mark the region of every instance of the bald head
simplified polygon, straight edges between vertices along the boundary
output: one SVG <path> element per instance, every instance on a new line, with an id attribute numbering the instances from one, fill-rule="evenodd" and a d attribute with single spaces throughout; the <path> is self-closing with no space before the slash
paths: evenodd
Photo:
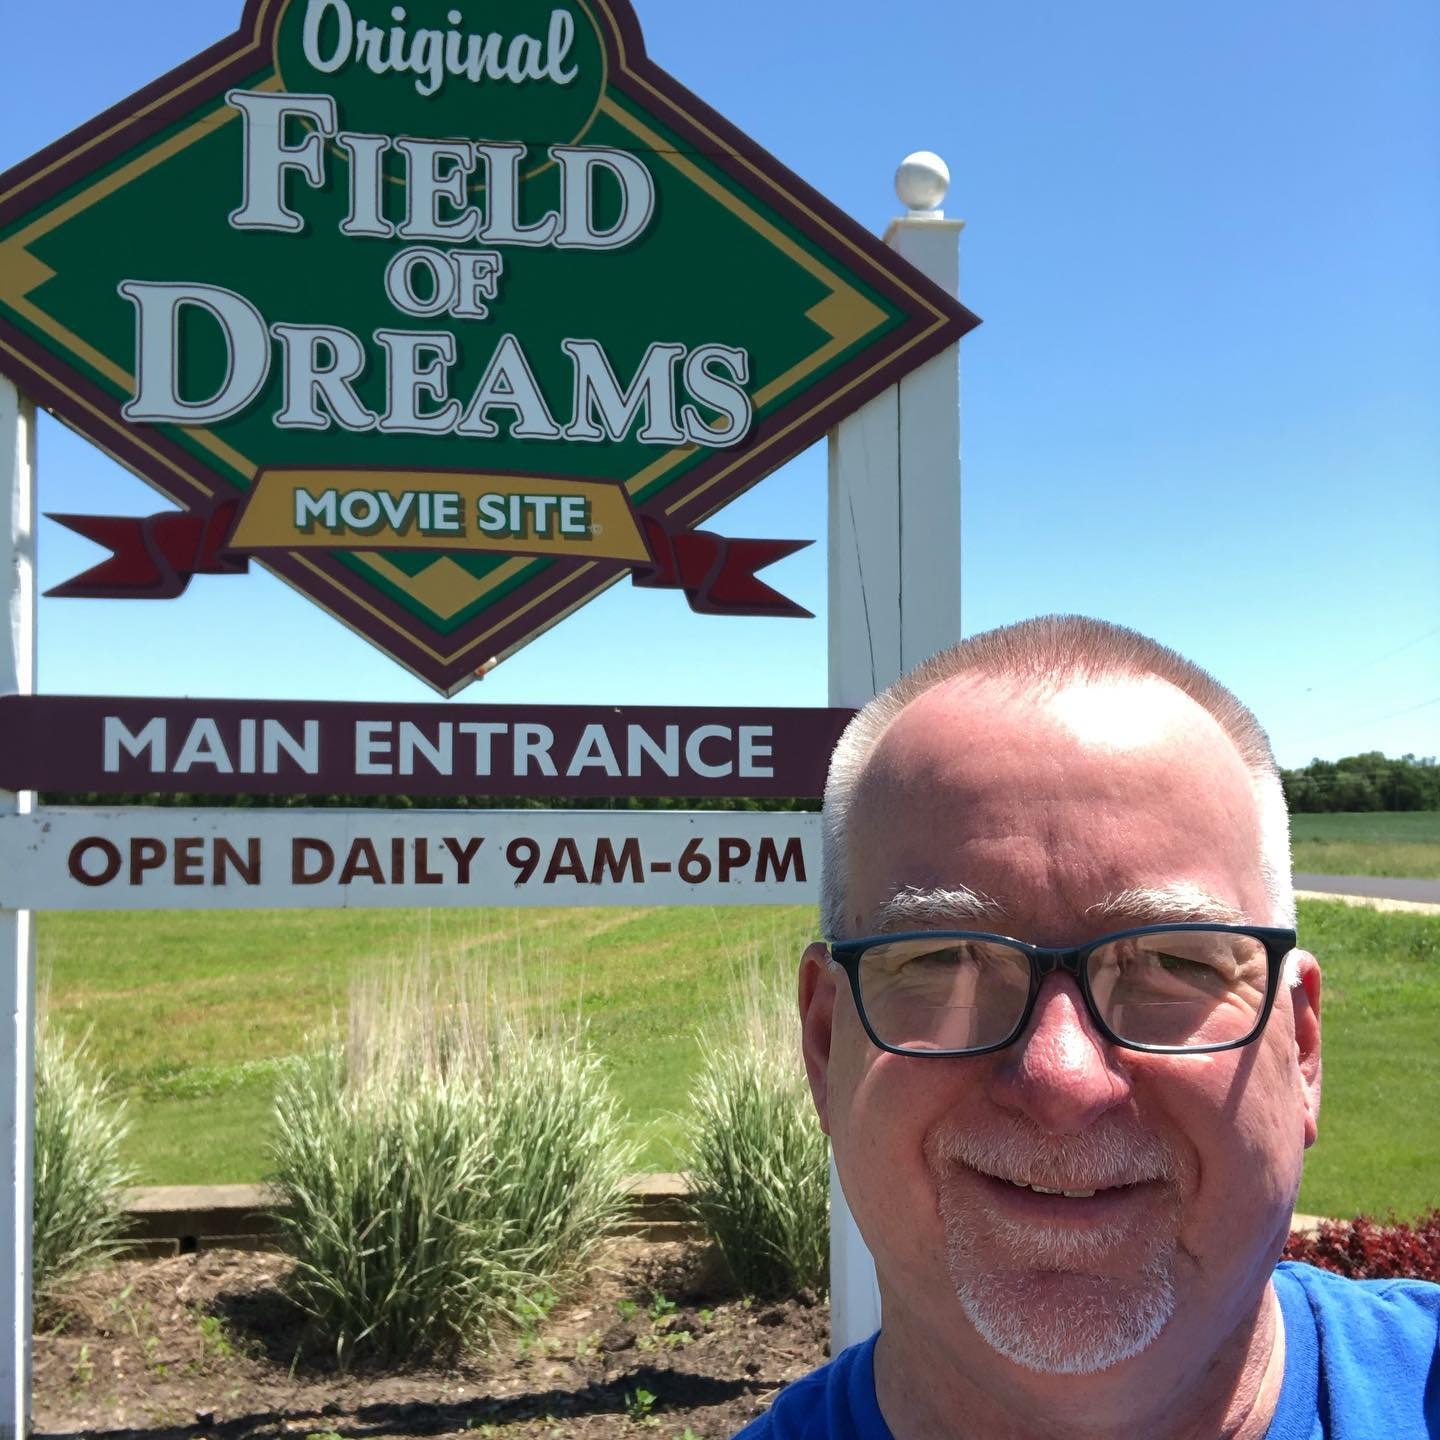
<path id="1" fill-rule="evenodd" d="M 1033 870 L 1033 883 L 1042 883 L 1049 815 L 1059 796 L 1109 818 L 1128 808 L 1137 816 L 1165 809 L 1172 816 L 1175 845 L 1196 847 L 1201 824 L 1258 880 L 1260 895 L 1248 901 L 1246 918 L 1257 923 L 1293 924 L 1287 815 L 1269 742 L 1249 711 L 1206 673 L 1168 649 L 1123 628 L 1076 617 L 1049 617 L 972 638 L 904 677 L 857 715 L 834 753 L 825 799 L 824 925 L 829 935 L 865 933 L 873 903 L 887 904 L 882 880 L 869 874 L 851 839 L 863 828 L 897 827 L 921 846 L 942 820 L 965 815 L 975 827 L 1005 823 L 1028 835 L 1031 863 L 1013 847 L 1012 860 Z M 1004 895 L 982 895 L 975 903 L 993 910 L 1006 904 Z M 1224 906 L 1206 907 L 1197 899 L 1194 918 L 1216 918 Z"/>
<path id="2" fill-rule="evenodd" d="M 968 892 L 953 923 L 973 921 L 973 907 L 1048 917 L 1047 933 L 1024 937 L 1039 943 L 1073 943 L 1077 913 L 1132 905 L 1134 923 L 1145 923 L 1143 895 L 1191 896 L 1186 908 L 1264 922 L 1269 910 L 1260 864 L 1260 827 L 1251 774 L 1219 722 L 1175 686 L 1154 676 L 1116 676 L 1036 690 L 1012 680 L 965 673 L 933 686 L 906 706 L 880 737 L 858 779 L 849 813 L 844 922 L 849 933 L 869 933 L 877 915 L 903 895 Z"/>

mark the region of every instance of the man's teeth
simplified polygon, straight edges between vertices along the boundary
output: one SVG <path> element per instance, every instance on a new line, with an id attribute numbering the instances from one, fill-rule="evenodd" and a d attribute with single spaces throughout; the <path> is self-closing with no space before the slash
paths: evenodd
<path id="1" fill-rule="evenodd" d="M 1019 1188 L 1025 1188 L 1041 1194 L 1054 1195 L 1063 1195 L 1070 1198 L 1092 1198 L 1097 1192 L 1093 1189 L 1056 1189 L 1017 1180 L 1011 1180 L 1012 1184 Z"/>

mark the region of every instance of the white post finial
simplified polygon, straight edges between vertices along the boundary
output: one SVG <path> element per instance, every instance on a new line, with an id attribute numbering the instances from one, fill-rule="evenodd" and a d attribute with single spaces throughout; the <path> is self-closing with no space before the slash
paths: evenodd
<path id="1" fill-rule="evenodd" d="M 943 212 L 939 210 L 950 185 L 950 173 L 944 159 L 929 150 L 910 153 L 900 164 L 895 174 L 895 188 L 897 196 L 912 215 L 928 218 L 943 218 Z"/>

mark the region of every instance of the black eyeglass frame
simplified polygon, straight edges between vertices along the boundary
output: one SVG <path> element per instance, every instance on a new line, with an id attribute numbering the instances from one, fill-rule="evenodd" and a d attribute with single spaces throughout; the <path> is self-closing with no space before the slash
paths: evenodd
<path id="1" fill-rule="evenodd" d="M 1297 931 L 1285 928 L 1191 922 L 1147 925 L 1109 933 L 1076 947 L 1043 947 L 992 932 L 931 930 L 874 935 L 842 941 L 826 940 L 830 956 L 847 974 L 857 1013 L 870 1040 L 884 1052 L 916 1058 L 956 1058 L 992 1053 L 1012 1045 L 1028 1026 L 1044 977 L 1059 970 L 1074 977 L 1091 1020 L 1108 1042 L 1125 1049 L 1154 1054 L 1208 1054 L 1249 1046 L 1261 1034 L 1274 1006 L 1285 958 L 1297 947 Z M 1152 934 L 1178 932 L 1218 932 L 1246 936 L 1261 941 L 1267 955 L 1267 987 L 1253 1030 L 1240 1039 L 1202 1046 L 1165 1046 L 1129 1041 L 1116 1034 L 1102 1018 L 1088 982 L 1088 959 L 1096 950 L 1114 941 Z M 957 1049 L 918 1049 L 888 1044 L 876 1034 L 865 1008 L 860 987 L 860 963 L 865 951 L 879 945 L 912 940 L 962 940 L 999 941 L 1026 955 L 1030 963 L 1029 995 L 1016 1026 L 1006 1038 L 986 1046 Z"/>

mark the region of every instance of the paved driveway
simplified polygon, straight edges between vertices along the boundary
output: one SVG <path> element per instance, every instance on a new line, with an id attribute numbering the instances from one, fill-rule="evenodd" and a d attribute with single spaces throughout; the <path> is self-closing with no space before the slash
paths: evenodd
<path id="1" fill-rule="evenodd" d="M 1293 878 L 1297 890 L 1339 895 L 1360 896 L 1423 903 L 1440 904 L 1440 879 L 1363 876 L 1339 876 L 1296 873 Z"/>

